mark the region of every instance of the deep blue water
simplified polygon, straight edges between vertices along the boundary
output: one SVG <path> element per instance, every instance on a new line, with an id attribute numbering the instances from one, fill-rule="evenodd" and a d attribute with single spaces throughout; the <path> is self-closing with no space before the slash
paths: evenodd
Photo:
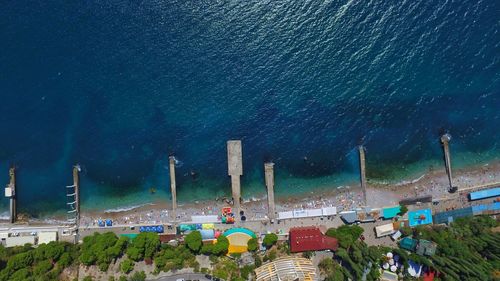
<path id="1" fill-rule="evenodd" d="M 4 1 L 0 10 L 0 172 L 0 182 L 7 182 L 8 165 L 18 166 L 20 206 L 34 214 L 64 208 L 64 185 L 71 183 L 71 165 L 82 164 L 83 194 L 87 206 L 108 204 L 101 199 L 118 200 L 132 194 L 142 194 L 147 202 L 150 186 L 165 189 L 168 183 L 167 156 L 173 152 L 183 164 L 177 171 L 181 199 L 209 196 L 229 191 L 226 164 L 225 141 L 232 138 L 243 139 L 245 184 L 262 185 L 262 161 L 272 159 L 277 163 L 278 178 L 316 179 L 357 173 L 355 147 L 361 142 L 367 147 L 368 167 L 372 177 L 392 177 L 405 167 L 428 160 L 441 160 L 441 150 L 437 137 L 446 130 L 453 135 L 453 153 L 468 153 L 468 158 L 497 159 L 500 154 L 500 1 L 463 1 L 174 1 Z M 278 185 L 278 192 L 285 194 L 296 187 Z M 190 170 L 198 173 L 196 178 L 190 177 Z"/>

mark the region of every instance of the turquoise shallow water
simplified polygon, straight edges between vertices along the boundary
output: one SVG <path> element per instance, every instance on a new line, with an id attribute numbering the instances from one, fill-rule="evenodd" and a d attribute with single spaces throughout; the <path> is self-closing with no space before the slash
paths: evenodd
<path id="1" fill-rule="evenodd" d="M 46 214 L 65 207 L 64 186 L 71 182 L 71 166 L 78 162 L 81 167 L 84 205 L 98 208 L 141 204 L 152 200 L 148 190 L 154 186 L 163 198 L 168 198 L 168 155 L 174 153 L 182 163 L 178 169 L 179 196 L 182 201 L 210 198 L 229 192 L 226 164 L 225 141 L 232 138 L 243 139 L 246 197 L 263 191 L 262 162 L 270 160 L 276 161 L 279 196 L 322 188 L 330 188 L 357 180 L 357 145 L 362 143 L 367 147 L 368 169 L 372 178 L 394 180 L 417 174 L 441 160 L 440 134 L 448 130 L 453 135 L 452 148 L 459 166 L 498 160 L 500 147 L 500 44 L 499 1 L 423 2 L 357 1 L 229 1 L 174 1 L 137 2 L 107 1 L 21 3 L 17 1 L 6 2 L 0 12 L 0 129 L 3 133 L 0 144 L 0 182 L 7 182 L 8 165 L 18 166 L 20 207 L 34 214 Z M 6 209 L 6 199 L 0 205 Z"/>

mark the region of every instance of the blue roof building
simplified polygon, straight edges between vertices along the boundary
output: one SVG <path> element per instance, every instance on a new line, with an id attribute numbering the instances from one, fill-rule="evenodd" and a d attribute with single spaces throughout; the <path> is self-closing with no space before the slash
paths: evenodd
<path id="1" fill-rule="evenodd" d="M 487 198 L 492 197 L 500 196 L 500 187 L 495 187 L 497 188 L 493 188 L 479 191 L 473 192 L 472 192 L 469 194 L 470 200 L 478 200 Z"/>
<path id="2" fill-rule="evenodd" d="M 466 207 L 468 208 L 464 208 L 447 211 L 438 213 L 433 216 L 434 222 L 434 223 L 438 224 L 442 224 L 443 223 L 448 224 L 452 222 L 458 218 L 464 217 L 473 216 L 473 208 L 471 207 Z"/>
<path id="3" fill-rule="evenodd" d="M 420 210 L 416 210 L 408 212 L 409 225 L 410 227 L 414 227 L 420 225 L 424 225 L 431 224 L 433 223 L 432 216 L 432 210 L 430 209 L 422 209 Z"/>

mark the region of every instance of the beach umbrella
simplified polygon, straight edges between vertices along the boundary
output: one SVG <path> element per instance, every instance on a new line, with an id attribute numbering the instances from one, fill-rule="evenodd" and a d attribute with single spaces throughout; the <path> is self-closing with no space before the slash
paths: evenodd
<path id="1" fill-rule="evenodd" d="M 386 271 L 389 267 L 389 264 L 388 263 L 384 263 L 383 266 L 383 267 Z"/>
<path id="2" fill-rule="evenodd" d="M 389 259 L 393 258 L 393 254 L 390 252 L 389 251 L 386 255 Z"/>
<path id="3" fill-rule="evenodd" d="M 390 269 L 392 272 L 396 272 L 397 268 L 396 266 L 392 265 Z"/>
<path id="4" fill-rule="evenodd" d="M 390 259 L 389 261 L 389 265 L 392 265 L 390 266 L 394 265 L 394 259 Z"/>

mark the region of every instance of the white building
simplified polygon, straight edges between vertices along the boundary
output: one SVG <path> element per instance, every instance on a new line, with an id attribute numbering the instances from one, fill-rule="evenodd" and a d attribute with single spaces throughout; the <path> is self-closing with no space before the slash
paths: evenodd
<path id="1" fill-rule="evenodd" d="M 38 235 L 38 244 L 43 244 L 43 243 L 47 244 L 53 241 L 57 241 L 57 232 L 40 232 Z"/>
<path id="2" fill-rule="evenodd" d="M 28 243 L 34 245 L 35 243 L 35 237 L 33 236 L 19 236 L 17 237 L 8 237 L 5 239 L 5 243 L 6 247 L 22 246 Z"/>

